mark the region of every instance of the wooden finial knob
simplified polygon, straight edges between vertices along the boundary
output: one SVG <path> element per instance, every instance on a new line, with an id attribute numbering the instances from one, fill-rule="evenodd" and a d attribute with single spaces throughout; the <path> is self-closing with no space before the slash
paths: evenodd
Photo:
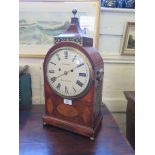
<path id="1" fill-rule="evenodd" d="M 74 19 L 77 12 L 77 10 L 75 9 L 73 9 L 72 12 L 74 16 Z"/>

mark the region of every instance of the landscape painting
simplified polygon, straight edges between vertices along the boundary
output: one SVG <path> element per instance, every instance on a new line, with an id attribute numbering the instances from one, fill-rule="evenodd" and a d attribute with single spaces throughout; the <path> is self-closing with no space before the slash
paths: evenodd
<path id="1" fill-rule="evenodd" d="M 94 46 L 95 46 L 97 42 L 96 41 L 97 33 L 96 29 L 98 26 L 96 23 L 97 18 L 95 12 L 95 8 L 93 12 L 88 9 L 92 8 L 91 9 L 95 6 L 94 3 L 88 5 L 87 9 L 81 5 L 78 6 L 79 2 L 70 2 L 66 3 L 60 2 L 20 2 L 19 31 L 19 43 L 20 55 L 25 54 L 35 55 L 33 54 L 41 55 L 45 55 L 50 47 L 54 44 L 54 36 L 56 36 L 64 32 L 68 27 L 73 16 L 72 11 L 75 7 L 72 7 L 75 5 L 78 12 L 76 16 L 79 18 L 81 28 L 85 31 L 86 35 L 86 36 L 90 37 L 94 39 Z M 87 5 L 88 1 L 86 4 Z"/>
<path id="2" fill-rule="evenodd" d="M 129 30 L 128 40 L 127 47 L 129 49 L 133 49 L 134 51 L 135 47 L 135 31 L 134 27 L 131 27 Z"/>
<path id="3" fill-rule="evenodd" d="M 51 44 L 53 43 L 53 36 L 56 36 L 64 32 L 68 25 L 69 25 L 69 21 L 65 20 L 67 21 L 61 20 L 62 21 L 50 20 L 46 20 L 46 18 L 41 19 L 34 18 L 38 16 L 41 17 L 40 13 L 39 12 L 33 13 L 28 13 L 22 12 L 24 13 L 21 13 L 22 18 L 19 20 L 19 24 L 20 44 L 26 45 L 30 45 Z M 50 13 L 43 14 L 47 17 Z M 54 15 L 57 16 L 58 18 L 58 15 Z"/>
<path id="4" fill-rule="evenodd" d="M 124 35 L 122 42 L 121 54 L 124 55 L 135 55 L 135 22 L 127 22 L 126 25 L 124 33 L 123 37 Z"/>

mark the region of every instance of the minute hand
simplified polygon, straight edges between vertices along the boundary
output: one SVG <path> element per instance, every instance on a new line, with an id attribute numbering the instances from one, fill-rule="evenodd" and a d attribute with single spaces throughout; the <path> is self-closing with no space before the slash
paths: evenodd
<path id="1" fill-rule="evenodd" d="M 68 71 L 66 71 L 62 74 L 54 78 L 58 78 L 64 75 L 66 75 L 70 72 L 76 69 L 77 68 L 82 67 L 80 66 L 84 65 L 84 63 L 82 63 L 73 68 Z"/>
<path id="2" fill-rule="evenodd" d="M 82 63 L 78 65 L 70 70 L 71 71 L 75 70 L 75 69 L 80 67 L 84 65 L 84 63 Z"/>

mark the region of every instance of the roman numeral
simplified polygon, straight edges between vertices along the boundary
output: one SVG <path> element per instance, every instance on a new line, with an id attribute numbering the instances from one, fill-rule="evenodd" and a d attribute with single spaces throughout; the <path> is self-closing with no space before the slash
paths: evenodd
<path id="1" fill-rule="evenodd" d="M 77 55 L 75 55 L 72 61 L 73 62 L 75 60 L 76 56 Z"/>
<path id="2" fill-rule="evenodd" d="M 73 90 L 76 92 L 76 90 L 72 85 Z"/>
<path id="3" fill-rule="evenodd" d="M 56 80 L 56 77 L 52 77 L 51 80 L 53 84 Z"/>
<path id="4" fill-rule="evenodd" d="M 68 51 L 64 51 L 65 60 L 66 59 L 68 59 Z"/>
<path id="5" fill-rule="evenodd" d="M 60 90 L 61 84 L 59 82 L 58 85 L 55 87 L 59 90 Z"/>
<path id="6" fill-rule="evenodd" d="M 83 83 L 81 81 L 77 80 L 76 83 L 78 85 L 81 87 L 83 86 Z"/>
<path id="7" fill-rule="evenodd" d="M 84 65 L 84 63 L 82 63 L 78 65 L 77 68 L 78 68 Z"/>
<path id="8" fill-rule="evenodd" d="M 56 65 L 55 63 L 51 62 L 49 63 Z"/>
<path id="9" fill-rule="evenodd" d="M 52 70 L 49 70 L 49 73 L 54 73 L 56 71 Z"/>
<path id="10" fill-rule="evenodd" d="M 56 55 L 59 61 L 60 61 L 60 57 L 56 52 Z"/>
<path id="11" fill-rule="evenodd" d="M 86 73 L 79 73 L 79 76 L 86 77 Z"/>
<path id="12" fill-rule="evenodd" d="M 65 85 L 65 93 L 68 94 L 68 89 Z"/>

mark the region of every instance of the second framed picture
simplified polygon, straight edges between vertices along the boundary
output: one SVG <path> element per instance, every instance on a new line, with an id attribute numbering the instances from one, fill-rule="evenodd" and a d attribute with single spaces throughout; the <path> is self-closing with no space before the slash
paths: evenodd
<path id="1" fill-rule="evenodd" d="M 124 55 L 135 55 L 135 22 L 127 22 L 126 25 L 123 37 L 121 49 L 121 54 Z"/>

